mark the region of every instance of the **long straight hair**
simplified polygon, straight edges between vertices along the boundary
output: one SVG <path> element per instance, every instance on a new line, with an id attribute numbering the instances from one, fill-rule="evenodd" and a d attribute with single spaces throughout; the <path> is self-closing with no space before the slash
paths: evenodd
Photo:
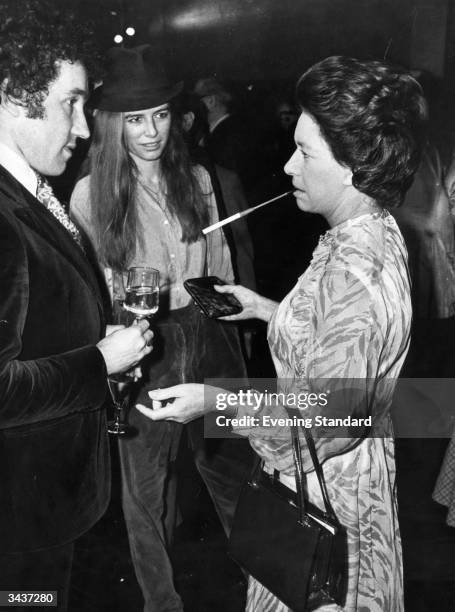
<path id="1" fill-rule="evenodd" d="M 96 247 L 101 263 L 121 272 L 130 265 L 135 254 L 137 245 L 144 242 L 143 228 L 138 224 L 137 203 L 137 184 L 140 176 L 137 167 L 129 153 L 124 135 L 124 114 L 98 111 L 95 117 L 94 132 L 90 155 L 90 185 L 91 215 L 97 242 Z M 209 223 L 209 211 L 195 169 L 191 163 L 187 149 L 179 128 L 179 122 L 175 120 L 171 108 L 171 125 L 167 144 L 160 160 L 160 182 L 167 210 L 178 219 L 182 228 L 181 241 L 189 244 L 198 240 L 202 235 L 202 228 Z"/>

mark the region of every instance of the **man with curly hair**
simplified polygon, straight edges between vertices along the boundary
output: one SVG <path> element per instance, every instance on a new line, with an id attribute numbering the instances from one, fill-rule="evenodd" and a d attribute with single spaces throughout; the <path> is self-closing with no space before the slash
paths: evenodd
<path id="1" fill-rule="evenodd" d="M 58 591 L 58 609 L 66 610 L 74 541 L 103 515 L 109 500 L 110 479 L 108 446 L 104 409 L 107 376 L 129 369 L 152 350 L 150 344 L 152 334 L 145 321 L 126 329 L 106 329 L 102 294 L 95 267 L 91 265 L 89 247 L 42 175 L 56 176 L 63 172 L 79 138 L 86 139 L 89 133 L 84 114 L 84 102 L 87 96 L 87 72 L 94 54 L 88 43 L 90 36 L 67 15 L 59 16 L 41 2 L 19 3 L 17 19 L 11 6 L 0 30 L 0 448 L 0 590 Z"/>

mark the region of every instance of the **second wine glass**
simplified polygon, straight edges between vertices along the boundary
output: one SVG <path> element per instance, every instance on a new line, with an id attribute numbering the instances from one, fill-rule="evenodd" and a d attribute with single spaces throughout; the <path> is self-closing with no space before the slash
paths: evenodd
<path id="1" fill-rule="evenodd" d="M 108 375 L 108 387 L 112 400 L 114 411 L 113 419 L 108 421 L 108 433 L 121 436 L 129 433 L 130 429 L 126 420 L 126 413 L 129 401 L 129 394 L 131 386 L 134 380 L 134 370 Z M 130 326 L 133 317 L 124 309 L 124 298 L 114 294 L 112 315 L 114 324 L 119 325 Z M 123 297 L 124 292 L 120 293 Z"/>
<path id="2" fill-rule="evenodd" d="M 125 288 L 125 298 L 123 306 L 126 310 L 131 312 L 135 316 L 137 320 L 153 315 L 157 312 L 159 305 L 159 271 L 153 268 L 145 267 L 133 267 L 128 270 L 127 284 Z"/>

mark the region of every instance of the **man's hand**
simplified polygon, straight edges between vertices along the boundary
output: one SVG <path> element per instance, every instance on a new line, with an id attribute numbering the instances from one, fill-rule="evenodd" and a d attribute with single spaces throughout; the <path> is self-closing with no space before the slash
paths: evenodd
<path id="1" fill-rule="evenodd" d="M 109 324 L 107 325 L 106 326 L 106 331 L 105 336 L 108 336 L 115 332 L 125 328 L 125 325 L 113 325 Z"/>
<path id="2" fill-rule="evenodd" d="M 149 397 L 152 399 L 153 409 L 137 403 L 136 408 L 146 416 L 155 421 L 164 420 L 172 420 L 181 423 L 187 423 L 197 418 L 215 410 L 216 402 L 216 395 L 219 393 L 226 393 L 223 389 L 201 384 L 182 384 L 167 388 L 154 390 L 149 392 Z M 164 401 L 170 402 L 164 407 L 160 404 Z"/>
<path id="3" fill-rule="evenodd" d="M 109 326 L 107 330 L 107 336 L 97 343 L 97 347 L 101 352 L 105 361 L 108 375 L 126 371 L 136 364 L 153 350 L 152 343 L 153 333 L 149 328 L 149 323 L 144 319 L 139 321 L 137 325 L 133 325 L 127 328 L 120 326 Z M 113 331 L 110 327 L 117 328 Z"/>

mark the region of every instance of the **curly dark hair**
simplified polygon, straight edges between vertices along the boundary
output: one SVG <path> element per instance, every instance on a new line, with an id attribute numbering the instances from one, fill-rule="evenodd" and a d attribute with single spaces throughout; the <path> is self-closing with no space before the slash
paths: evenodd
<path id="1" fill-rule="evenodd" d="M 48 93 L 48 87 L 59 75 L 59 61 L 82 62 L 92 80 L 100 77 L 100 54 L 94 42 L 94 35 L 92 25 L 77 20 L 74 13 L 56 8 L 56 4 L 46 0 L 27 0 L 23 2 L 7 3 L 3 0 L 0 4 L 0 14 L 6 16 L 0 25 L 0 83 L 7 79 L 3 94 L 26 107 L 28 118 L 44 118 L 43 102 Z"/>
<path id="2" fill-rule="evenodd" d="M 393 208 L 400 205 L 418 167 L 426 135 L 427 105 L 420 86 L 414 78 L 402 70 L 378 61 L 365 61 L 333 55 L 310 68 L 299 80 L 296 91 L 298 104 L 315 119 L 336 160 L 352 170 L 354 187 L 372 198 L 382 207 Z"/>

